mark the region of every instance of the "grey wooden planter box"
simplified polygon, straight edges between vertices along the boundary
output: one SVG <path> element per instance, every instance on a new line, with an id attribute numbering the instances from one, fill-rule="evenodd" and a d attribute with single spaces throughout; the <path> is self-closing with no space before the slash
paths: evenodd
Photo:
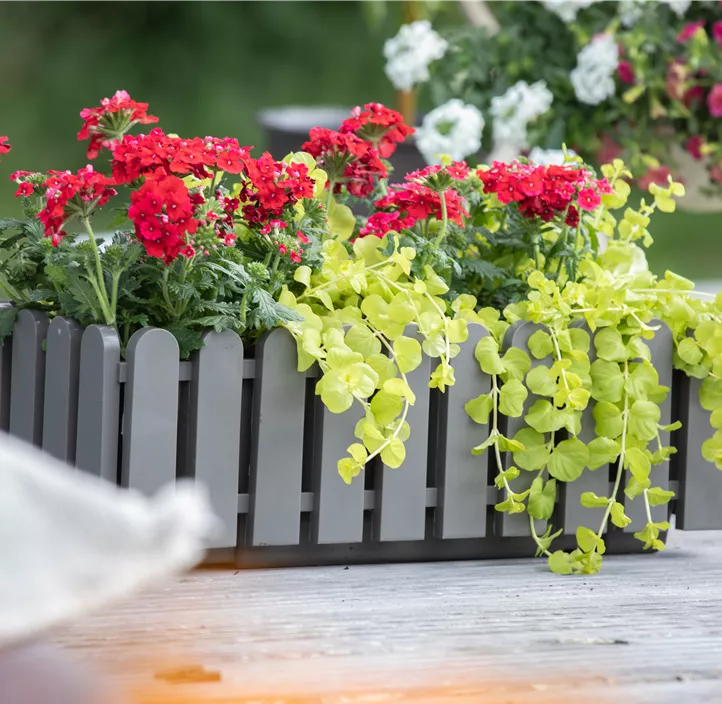
<path id="1" fill-rule="evenodd" d="M 296 372 L 296 345 L 289 333 L 281 328 L 266 334 L 255 348 L 255 358 L 245 358 L 241 339 L 231 331 L 206 335 L 206 346 L 186 362 L 180 362 L 176 340 L 165 330 L 146 328 L 133 335 L 123 362 L 116 333 L 107 327 L 91 326 L 84 331 L 75 321 L 26 310 L 19 313 L 12 339 L 0 347 L 0 427 L 80 469 L 148 493 L 181 476 L 195 477 L 209 487 L 213 504 L 224 525 L 208 558 L 212 562 L 254 566 L 526 556 L 534 553 L 525 516 L 501 515 L 492 508 L 498 496 L 487 457 L 472 457 L 469 449 L 483 440 L 489 429 L 472 423 L 463 405 L 491 387 L 472 355 L 476 342 L 486 332 L 477 326 L 455 362 L 457 384 L 443 395 L 427 387 L 432 361 L 427 359 L 409 378 L 418 399 L 408 417 L 412 430 L 403 467 L 372 466 L 349 486 L 338 476 L 336 464 L 353 441 L 358 409 L 339 415 L 328 413 L 314 393 L 317 372 Z M 680 450 L 671 463 L 654 469 L 656 484 L 677 490 L 677 527 L 691 529 L 722 528 L 722 476 L 700 456 L 700 443 L 711 434 L 708 415 L 698 404 L 698 382 L 672 375 L 672 345 L 670 332 L 663 328 L 650 344 L 662 384 L 675 387 L 663 409 L 662 423 L 679 417 L 686 425 L 672 440 Z M 583 509 L 578 502 L 582 491 L 610 492 L 610 472 L 600 468 L 562 490 L 553 524 L 565 526 L 559 545 L 571 544 L 577 526 L 595 523 L 601 510 Z M 624 531 L 613 529 L 607 537 L 610 552 L 630 552 L 640 548 L 630 534 L 644 524 L 643 506 L 637 501 L 627 509 L 634 522 Z M 527 323 L 510 330 L 508 344 L 523 348 L 536 327 Z M 522 419 L 507 419 L 507 434 L 512 435 Z M 655 507 L 655 517 L 663 521 L 669 508 Z M 590 433 L 594 423 L 585 423 L 585 433 Z"/>

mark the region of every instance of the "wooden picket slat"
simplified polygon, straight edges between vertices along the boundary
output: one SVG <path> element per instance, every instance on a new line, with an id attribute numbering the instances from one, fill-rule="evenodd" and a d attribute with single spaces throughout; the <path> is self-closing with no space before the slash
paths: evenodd
<path id="1" fill-rule="evenodd" d="M 0 345 L 0 432 L 5 432 L 9 431 L 10 413 L 11 383 L 12 353 L 12 336 L 4 340 Z M 0 303 L 0 309 L 12 307 L 10 303 Z"/>
<path id="2" fill-rule="evenodd" d="M 194 353 L 192 378 L 190 385 L 190 408 L 187 469 L 192 476 L 207 487 L 214 512 L 223 527 L 208 546 L 214 548 L 235 547 L 237 542 L 240 435 L 243 373 L 243 345 L 239 336 L 231 329 L 219 333 L 212 332 L 205 335 L 203 348 Z"/>
<path id="3" fill-rule="evenodd" d="M 278 328 L 263 335 L 256 348 L 256 376 L 254 384 L 254 400 L 251 437 L 249 541 L 251 545 L 295 545 L 299 543 L 300 533 L 301 493 L 305 403 L 305 375 L 297 372 L 297 348 L 292 336 L 286 329 Z"/>
<path id="4" fill-rule="evenodd" d="M 679 434 L 678 453 L 673 457 L 679 470 L 679 493 L 676 504 L 676 526 L 683 530 L 722 530 L 722 512 L 720 508 L 720 494 L 722 490 L 722 474 L 715 464 L 707 461 L 702 455 L 701 448 L 704 441 L 712 437 L 715 431 L 710 424 L 710 412 L 702 408 L 699 398 L 702 380 L 685 376 L 678 379 L 682 385 L 679 398 L 680 420 L 684 424 Z"/>
<path id="5" fill-rule="evenodd" d="M 426 494 L 430 397 L 429 378 L 438 361 L 430 358 L 423 354 L 420 366 L 406 375 L 408 383 L 416 397 L 415 404 L 410 407 L 406 418 L 412 433 L 406 443 L 406 459 L 400 467 L 392 469 L 380 463 L 377 476 L 374 515 L 374 539 L 381 541 L 398 541 L 421 540 L 425 539 L 426 523 Z M 422 342 L 423 338 L 419 335 L 415 326 L 408 326 L 405 334 Z"/>
<path id="6" fill-rule="evenodd" d="M 10 434 L 37 446 L 41 446 L 43 434 L 43 405 L 45 386 L 45 354 L 43 347 L 49 323 L 47 315 L 37 310 L 21 310 L 18 315 L 13 333 L 11 389 L 9 429 Z"/>
<path id="7" fill-rule="evenodd" d="M 47 331 L 43 434 L 42 439 L 42 448 L 51 455 L 71 465 L 75 463 L 76 451 L 80 356 L 80 351 L 83 329 L 75 320 L 57 317 L 50 324 Z"/>
<path id="8" fill-rule="evenodd" d="M 116 331 L 107 326 L 91 325 L 84 331 L 80 348 L 76 467 L 114 483 L 118 481 L 118 461 L 120 402 L 120 383 L 118 377 L 120 354 L 120 342 Z"/>
<path id="9" fill-rule="evenodd" d="M 171 333 L 163 329 L 145 328 L 131 336 L 127 349 L 128 371 L 125 393 L 123 431 L 123 456 L 121 480 L 122 485 L 150 494 L 176 479 L 176 463 L 179 383 L 179 351 L 177 341 Z"/>
<path id="10" fill-rule="evenodd" d="M 647 341 L 651 354 L 651 361 L 658 373 L 660 385 L 670 388 L 665 400 L 660 406 L 661 412 L 660 425 L 667 425 L 671 423 L 672 405 L 673 350 L 674 350 L 672 334 L 669 328 L 659 320 L 652 320 L 649 325 L 661 325 L 660 329 L 656 331 L 653 339 Z M 625 512 L 632 522 L 624 528 L 625 532 L 637 532 L 644 528 L 647 522 L 646 511 L 643 496 L 630 500 L 624 496 Z M 658 465 L 653 465 L 650 474 L 651 486 L 669 490 L 669 462 Z M 651 508 L 651 515 L 654 522 L 666 521 L 668 517 L 668 505 L 662 505 Z M 669 445 L 671 434 L 667 431 L 660 431 L 661 442 L 665 446 Z M 627 471 L 627 479 L 632 475 Z M 657 449 L 655 444 L 652 449 Z"/>
<path id="11" fill-rule="evenodd" d="M 573 482 L 557 484 L 561 489 L 561 501 L 559 509 L 564 532 L 568 534 L 574 534 L 579 526 L 594 528 L 600 524 L 605 512 L 605 508 L 584 508 L 580 502 L 581 494 L 585 492 L 592 492 L 599 496 L 608 496 L 609 488 L 609 465 L 604 465 L 593 471 L 586 467 L 581 476 Z M 587 444 L 596 437 L 595 427 L 596 423 L 593 414 L 596 402 L 590 398 L 587 408 L 583 411 L 581 423 L 582 429 L 578 439 Z M 596 360 L 596 349 L 594 343 L 594 335 L 590 334 L 590 347 L 588 355 L 591 364 Z M 574 322 L 573 327 L 579 327 L 590 333 L 588 326 L 580 321 Z"/>
<path id="12" fill-rule="evenodd" d="M 488 465 L 487 457 L 476 457 L 471 454 L 471 448 L 483 442 L 489 435 L 489 425 L 477 425 L 467 414 L 464 407 L 467 402 L 490 391 L 491 385 L 490 377 L 482 372 L 474 355 L 475 348 L 480 339 L 490 334 L 481 325 L 469 325 L 469 338 L 462 346 L 459 354 L 453 361 L 457 383 L 439 397 L 439 420 L 437 454 L 438 488 L 435 521 L 435 533 L 437 537 L 444 539 L 485 537 L 486 533 Z"/>
<path id="13" fill-rule="evenodd" d="M 510 328 L 504 338 L 504 352 L 512 347 L 521 349 L 529 355 L 532 369 L 542 364 L 550 366 L 552 355 L 538 361 L 529 351 L 528 346 L 529 339 L 536 331 L 541 330 L 549 332 L 545 325 L 525 322 L 519 325 Z M 530 536 L 529 517 L 526 513 L 517 514 L 497 513 L 496 518 L 497 534 L 504 536 Z M 529 409 L 539 397 L 530 393 L 525 401 L 524 410 L 521 416 L 517 418 L 506 418 L 502 431 L 506 437 L 513 438 L 516 433 L 523 428 L 527 427 L 524 418 Z M 530 472 L 522 471 L 520 476 L 512 482 L 515 491 L 521 492 L 530 487 L 535 475 Z M 502 458 L 506 469 L 514 463 L 512 453 L 503 453 Z M 538 527 L 543 530 L 543 522 L 538 522 Z"/>
<path id="14" fill-rule="evenodd" d="M 316 453 L 314 457 L 313 484 L 314 499 L 311 528 L 313 542 L 318 544 L 347 543 L 359 543 L 363 538 L 364 484 L 363 472 L 348 485 L 342 480 L 337 467 L 338 461 L 348 455 L 347 446 L 360 441 L 354 437 L 355 424 L 364 416 L 363 409 L 358 405 L 341 414 L 330 413 L 319 397 L 316 401 L 317 424 L 315 441 Z"/>

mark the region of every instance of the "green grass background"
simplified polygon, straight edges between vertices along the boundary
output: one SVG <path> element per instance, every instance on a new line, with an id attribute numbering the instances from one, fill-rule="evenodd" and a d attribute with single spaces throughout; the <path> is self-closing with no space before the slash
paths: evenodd
<path id="1" fill-rule="evenodd" d="M 123 87 L 136 99 L 149 102 L 165 130 L 189 136 L 230 135 L 262 149 L 265 141 L 256 121 L 257 112 L 264 107 L 297 104 L 351 105 L 373 100 L 393 104 L 393 91 L 383 73 L 382 47 L 385 38 L 395 32 L 399 22 L 400 3 L 387 3 L 386 14 L 377 24 L 367 22 L 369 6 L 359 2 L 0 2 L 0 133 L 9 135 L 15 149 L 0 163 L 0 215 L 18 214 L 12 184 L 1 181 L 14 170 L 76 169 L 85 164 L 84 148 L 74 139 L 80 124 L 78 112 Z M 652 231 L 656 241 L 648 258 L 659 272 L 669 268 L 696 279 L 722 278 L 722 214 L 700 215 L 677 213 L 655 218 Z M 451 2 L 446 13 L 454 14 Z"/>

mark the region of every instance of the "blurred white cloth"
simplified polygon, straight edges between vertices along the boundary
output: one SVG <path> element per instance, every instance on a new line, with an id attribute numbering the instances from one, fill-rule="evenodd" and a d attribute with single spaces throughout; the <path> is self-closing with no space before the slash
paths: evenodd
<path id="1" fill-rule="evenodd" d="M 180 482 L 161 491 L 156 497 L 148 498 L 134 491 L 120 489 L 103 480 L 70 468 L 27 444 L 0 433 L 0 648 L 32 639 L 59 624 L 73 620 L 92 610 L 105 606 L 159 580 L 193 567 L 202 560 L 206 543 L 216 526 L 204 489 L 190 482 Z"/>

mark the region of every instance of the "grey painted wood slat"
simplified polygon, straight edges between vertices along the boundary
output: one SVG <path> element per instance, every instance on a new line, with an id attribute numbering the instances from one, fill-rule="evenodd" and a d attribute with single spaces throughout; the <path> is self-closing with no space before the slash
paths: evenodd
<path id="1" fill-rule="evenodd" d="M 453 361 L 457 383 L 440 396 L 440 415 L 438 449 L 438 505 L 435 516 L 435 532 L 437 537 L 444 539 L 485 537 L 486 533 L 487 505 L 488 462 L 486 457 L 474 457 L 470 449 L 487 439 L 490 427 L 476 424 L 467 414 L 464 407 L 467 402 L 490 391 L 491 383 L 489 376 L 482 372 L 474 355 L 475 346 L 481 338 L 489 335 L 488 331 L 480 325 L 469 325 L 469 338 L 461 347 L 460 353 Z"/>
<path id="2" fill-rule="evenodd" d="M 720 510 L 720 494 L 722 490 L 722 473 L 714 464 L 704 459 L 701 452 L 702 443 L 713 435 L 715 431 L 710 424 L 710 412 L 702 408 L 698 397 L 703 380 L 685 377 L 680 379 L 683 386 L 680 390 L 680 400 L 682 431 L 679 436 L 678 453 L 675 457 L 679 471 L 679 495 L 677 499 L 677 527 L 686 530 L 715 530 L 722 529 L 722 510 Z"/>
<path id="3" fill-rule="evenodd" d="M 120 384 L 118 380 L 118 368 L 120 357 L 120 344 L 117 332 L 108 326 L 91 325 L 84 331 L 80 348 L 76 467 L 116 484 L 118 480 L 118 461 L 120 402 Z"/>
<path id="4" fill-rule="evenodd" d="M 10 414 L 11 380 L 12 358 L 12 337 L 7 337 L 0 346 L 0 431 L 7 432 L 9 428 Z M 0 309 L 11 307 L 10 303 L 1 303 Z"/>
<path id="5" fill-rule="evenodd" d="M 585 492 L 592 492 L 600 496 L 609 496 L 609 465 L 604 465 L 593 471 L 587 468 L 575 482 L 558 484 L 563 488 L 560 509 L 565 533 L 574 534 L 579 526 L 584 526 L 597 529 L 601 522 L 606 509 L 600 508 L 584 508 L 580 502 L 581 494 Z M 591 398 L 587 407 L 582 414 L 582 429 L 578 439 L 587 444 L 596 437 L 595 424 L 593 413 L 596 402 Z M 590 340 L 589 359 L 592 364 L 596 359 L 596 350 L 594 344 L 594 337 L 585 323 L 575 321 L 574 327 L 580 327 L 590 334 Z"/>
<path id="6" fill-rule="evenodd" d="M 305 403 L 305 375 L 297 371 L 297 353 L 295 340 L 287 330 L 279 328 L 265 334 L 258 343 L 256 350 L 256 376 L 254 384 L 254 396 L 250 474 L 251 509 L 249 519 L 249 540 L 251 545 L 297 545 L 300 537 L 300 516 Z"/>
<path id="7" fill-rule="evenodd" d="M 671 389 L 661 407 L 660 425 L 671 424 L 672 403 L 673 347 L 672 333 L 669 328 L 658 320 L 654 320 L 649 324 L 662 326 L 656 331 L 653 339 L 647 341 L 651 354 L 651 362 L 659 374 L 659 385 L 666 386 Z M 644 499 L 640 496 L 631 501 L 624 496 L 625 512 L 633 521 L 623 529 L 627 532 L 635 532 L 643 529 L 647 522 Z M 660 487 L 665 490 L 669 488 L 669 462 L 660 465 L 652 466 L 650 477 L 652 487 Z M 652 519 L 656 522 L 667 520 L 669 510 L 667 504 L 651 508 Z M 663 446 L 669 445 L 671 434 L 667 431 L 659 432 Z M 656 445 L 653 440 L 651 447 L 656 451 Z M 627 479 L 632 475 L 627 471 Z"/>
<path id="8" fill-rule="evenodd" d="M 363 538 L 364 500 L 364 473 L 353 479 L 350 485 L 346 484 L 339 474 L 337 467 L 338 460 L 347 456 L 347 448 L 353 443 L 360 441 L 354 437 L 355 424 L 364 416 L 363 409 L 357 404 L 343 414 L 331 414 L 318 397 L 315 409 L 319 419 L 315 440 L 317 451 L 314 456 L 313 477 L 314 498 L 311 528 L 313 542 L 320 544 L 361 542 Z"/>
<path id="9" fill-rule="evenodd" d="M 123 456 L 121 482 L 123 486 L 133 488 L 152 495 L 162 486 L 175 481 L 177 440 L 179 377 L 179 352 L 178 345 L 173 335 L 164 329 L 145 328 L 135 333 L 130 339 L 127 350 L 128 376 L 125 392 L 123 431 Z"/>
<path id="10" fill-rule="evenodd" d="M 406 443 L 406 455 L 404 463 L 395 470 L 381 464 L 377 476 L 377 501 L 374 513 L 374 538 L 380 541 L 424 540 L 426 527 L 426 492 L 430 395 L 429 380 L 432 369 L 438 364 L 438 360 L 431 359 L 424 354 L 420 366 L 406 375 L 409 384 L 416 397 L 415 404 L 410 408 L 406 418 L 412 432 Z M 415 327 L 410 325 L 404 334 L 422 341 Z"/>
<path id="11" fill-rule="evenodd" d="M 83 329 L 75 320 L 57 317 L 50 323 L 47 333 L 43 432 L 42 448 L 51 455 L 71 465 L 75 463 L 76 451 L 79 384 L 80 352 Z"/>
<path id="12" fill-rule="evenodd" d="M 528 350 L 528 340 L 537 330 L 548 331 L 545 325 L 525 322 L 517 326 L 512 327 L 508 330 L 504 340 L 504 351 L 512 347 L 524 350 L 531 359 L 532 369 L 543 364 L 549 366 L 551 362 L 551 355 L 541 360 L 537 360 Z M 519 514 L 497 513 L 495 517 L 497 533 L 504 536 L 525 536 L 530 535 L 528 514 L 524 513 Z M 523 415 L 518 418 L 505 418 L 502 432 L 511 439 L 521 429 L 527 427 L 524 417 L 538 397 L 530 393 L 525 401 Z M 513 488 L 519 492 L 526 490 L 530 486 L 536 474 L 522 470 L 520 476 L 513 483 Z M 503 453 L 502 459 L 506 468 L 513 464 L 513 453 Z M 537 526 L 543 531 L 544 521 L 539 521 Z"/>
<path id="13" fill-rule="evenodd" d="M 221 522 L 222 527 L 209 546 L 213 548 L 236 547 L 237 540 L 240 434 L 243 372 L 243 343 L 232 329 L 218 333 L 212 332 L 205 335 L 203 348 L 194 353 L 192 378 L 190 388 L 190 412 L 188 454 L 188 467 L 190 475 L 207 487 L 214 512 Z"/>
<path id="14" fill-rule="evenodd" d="M 43 430 L 43 403 L 45 387 L 45 353 L 42 349 L 49 323 L 47 315 L 37 310 L 21 310 L 18 315 L 14 330 L 13 339 L 12 357 L 14 361 L 12 369 L 9 429 L 10 434 L 35 445 L 40 446 L 42 442 Z"/>

